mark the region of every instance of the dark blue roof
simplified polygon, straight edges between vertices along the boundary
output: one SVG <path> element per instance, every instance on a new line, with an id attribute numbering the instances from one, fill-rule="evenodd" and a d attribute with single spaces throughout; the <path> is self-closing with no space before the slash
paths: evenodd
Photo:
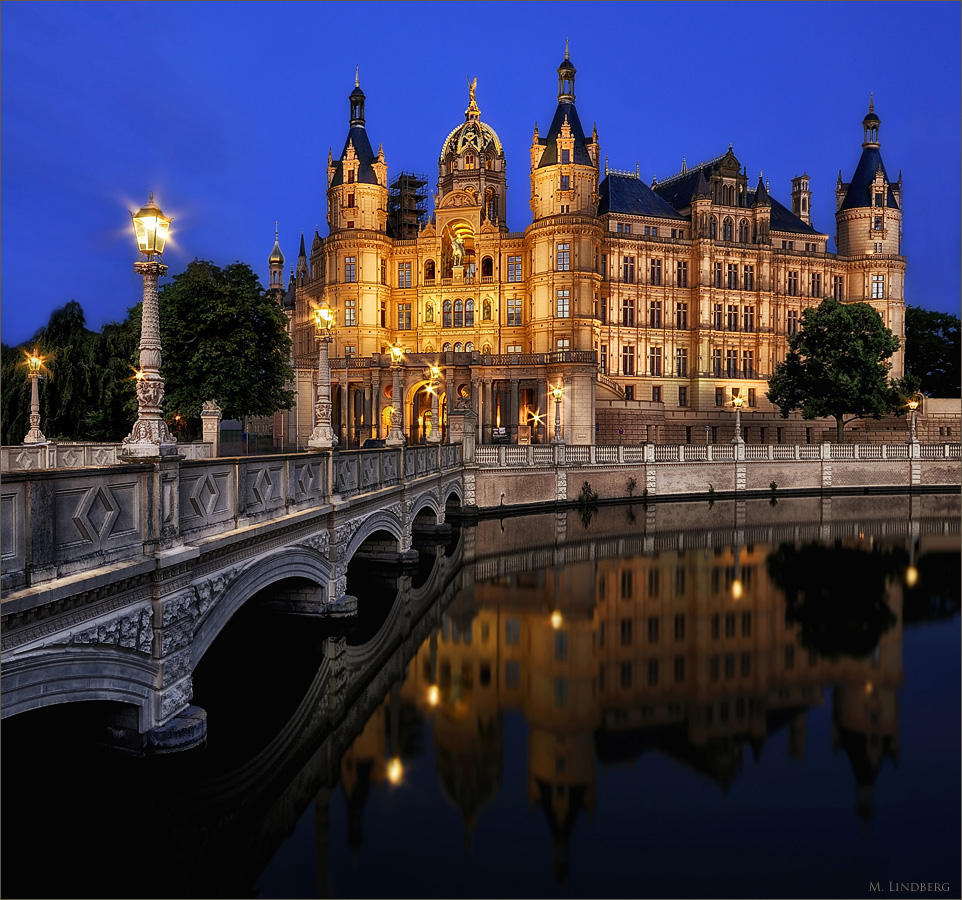
<path id="1" fill-rule="evenodd" d="M 539 163 L 538 168 L 554 165 L 558 164 L 557 142 L 566 116 L 574 139 L 574 150 L 572 164 L 592 166 L 590 157 L 586 148 L 586 139 L 574 103 L 563 99 L 558 105 L 546 137 L 540 142 L 545 145 L 545 150 Z"/>
<path id="2" fill-rule="evenodd" d="M 776 231 L 825 236 L 820 232 L 808 225 L 770 195 L 769 200 L 771 205 L 770 220 L 770 231 Z"/>
<path id="3" fill-rule="evenodd" d="M 364 126 L 360 125 L 353 125 L 350 129 L 341 154 L 335 163 L 335 172 L 331 182 L 331 186 L 336 186 L 344 183 L 342 161 L 347 151 L 349 143 L 353 142 L 354 150 L 359 163 L 357 181 L 361 183 L 376 184 L 377 180 L 376 175 L 371 165 L 376 159 Z"/>
<path id="4" fill-rule="evenodd" d="M 687 219 L 675 211 L 669 203 L 659 196 L 638 177 L 613 173 L 609 173 L 601 183 L 599 189 L 600 198 L 598 214 L 603 215 L 610 212 L 642 216 L 648 216 L 687 221 Z"/>
<path id="5" fill-rule="evenodd" d="M 710 172 L 710 168 L 702 167 L 688 170 L 684 175 L 674 178 L 666 182 L 657 183 L 653 191 L 675 209 L 687 208 L 691 203 L 692 196 L 698 183 L 699 177 L 705 170 Z"/>
<path id="6" fill-rule="evenodd" d="M 854 208 L 872 207 L 872 183 L 877 172 L 880 167 L 886 184 L 886 207 L 898 209 L 898 204 L 890 187 L 888 187 L 889 182 L 878 146 L 870 146 L 864 148 L 858 164 L 847 191 L 845 198 L 840 207 L 839 211 Z"/>

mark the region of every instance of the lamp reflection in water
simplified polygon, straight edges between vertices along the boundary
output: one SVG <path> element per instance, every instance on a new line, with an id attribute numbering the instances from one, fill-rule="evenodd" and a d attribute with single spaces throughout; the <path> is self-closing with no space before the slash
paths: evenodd
<path id="1" fill-rule="evenodd" d="M 386 775 L 388 780 L 392 785 L 396 785 L 400 784 L 403 778 L 403 766 L 400 757 L 393 757 L 388 760 L 386 771 Z"/>

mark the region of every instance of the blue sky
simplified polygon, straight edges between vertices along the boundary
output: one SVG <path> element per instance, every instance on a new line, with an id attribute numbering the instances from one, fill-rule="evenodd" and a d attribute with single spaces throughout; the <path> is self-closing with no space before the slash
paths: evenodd
<path id="1" fill-rule="evenodd" d="M 730 143 L 753 180 L 762 170 L 778 200 L 789 204 L 791 178 L 805 171 L 811 176 L 814 227 L 833 236 L 835 177 L 850 178 L 858 159 L 870 90 L 881 122 L 881 153 L 891 177 L 903 171 L 907 303 L 959 314 L 960 256 L 960 5 L 956 3 L 493 3 L 258 3 L 16 3 L 2 5 L 2 295 L 2 339 L 9 345 L 28 339 L 56 307 L 74 298 L 84 306 L 89 328 L 122 319 L 141 293 L 128 211 L 145 203 L 149 190 L 174 223 L 165 261 L 174 275 L 197 256 L 224 265 L 238 259 L 251 264 L 265 284 L 276 219 L 288 267 L 295 259 L 301 231 L 325 233 L 326 154 L 341 151 L 348 127 L 348 98 L 359 65 L 371 145 L 383 144 L 390 177 L 402 170 L 424 173 L 434 188 L 440 146 L 467 106 L 467 80 L 477 77 L 477 101 L 484 119 L 502 138 L 508 165 L 508 226 L 517 232 L 529 225 L 529 150 L 535 121 L 545 130 L 556 106 L 557 72 L 569 36 L 578 111 L 587 131 L 596 122 L 603 155 L 612 167 L 661 178 L 724 152 Z"/>

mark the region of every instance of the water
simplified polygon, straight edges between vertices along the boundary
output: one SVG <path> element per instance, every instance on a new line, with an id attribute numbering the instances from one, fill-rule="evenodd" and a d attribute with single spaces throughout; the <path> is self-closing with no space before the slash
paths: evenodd
<path id="1" fill-rule="evenodd" d="M 332 625 L 273 616 L 250 604 L 215 642 L 195 673 L 195 702 L 209 711 L 208 748 L 159 759 L 126 759 L 82 744 L 70 713 L 47 710 L 10 720 L 3 725 L 3 896 L 518 897 L 869 897 L 911 881 L 960 896 L 959 497 L 913 497 L 607 507 L 484 522 L 461 530 L 446 549 L 423 548 L 421 571 L 397 580 L 351 570 L 349 586 L 359 596 L 363 619 L 345 630 L 349 657 L 377 644 L 383 652 L 372 684 L 346 699 L 337 730 L 306 721 L 296 734 Z M 421 618 L 385 641 L 397 596 L 417 597 L 431 587 L 437 594 Z M 405 651 L 404 631 L 426 635 Z M 436 576 L 446 561 L 453 565 L 443 585 Z"/>

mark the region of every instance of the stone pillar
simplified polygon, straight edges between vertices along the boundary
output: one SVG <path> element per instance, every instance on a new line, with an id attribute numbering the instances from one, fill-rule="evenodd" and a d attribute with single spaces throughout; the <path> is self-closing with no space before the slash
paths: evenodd
<path id="1" fill-rule="evenodd" d="M 341 401 L 341 412 L 339 432 L 342 447 L 348 448 L 350 439 L 350 424 L 348 394 L 348 389 L 349 385 L 347 369 L 345 367 L 345 376 L 340 385 Z"/>
<path id="2" fill-rule="evenodd" d="M 516 378 L 510 378 L 510 396 L 508 418 L 508 427 L 509 441 L 512 443 L 517 443 L 518 428 L 520 404 L 519 399 L 519 380 Z"/>
<path id="3" fill-rule="evenodd" d="M 482 443 L 491 443 L 492 439 L 493 417 L 493 401 L 492 380 L 486 377 L 483 381 L 484 388 L 483 405 L 483 418 Z"/>
<path id="4" fill-rule="evenodd" d="M 477 418 L 478 426 L 476 432 L 476 441 L 480 443 L 483 439 L 480 426 L 481 422 L 482 402 L 481 385 L 482 383 L 480 377 L 472 377 L 472 384 L 471 404 Z"/>
<path id="5" fill-rule="evenodd" d="M 477 427 L 477 417 L 469 402 L 462 399 L 449 417 L 449 442 L 453 444 L 458 443 L 462 444 L 462 459 L 464 464 L 474 463 L 475 453 L 475 438 Z"/>
<path id="6" fill-rule="evenodd" d="M 381 422 L 381 390 L 380 381 L 377 375 L 372 375 L 372 384 L 371 388 L 372 394 L 372 437 L 380 439 L 382 437 Z"/>
<path id="7" fill-rule="evenodd" d="M 222 411 L 215 401 L 211 400 L 203 402 L 201 413 L 202 423 L 202 435 L 205 442 L 212 443 L 212 457 L 216 459 L 219 455 L 220 425 L 222 418 Z"/>
<path id="8" fill-rule="evenodd" d="M 540 420 L 536 423 L 537 443 L 547 443 L 545 423 L 548 413 L 548 402 L 547 383 L 545 379 L 539 378 L 537 381 L 537 409 Z"/>

